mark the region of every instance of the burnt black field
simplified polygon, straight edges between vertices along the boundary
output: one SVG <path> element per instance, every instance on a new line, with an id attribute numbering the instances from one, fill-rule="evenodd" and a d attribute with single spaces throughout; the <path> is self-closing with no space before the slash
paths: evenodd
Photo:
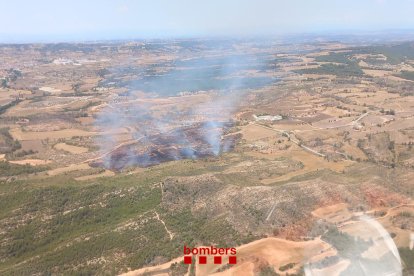
<path id="1" fill-rule="evenodd" d="M 127 145 L 119 148 L 101 160 L 91 162 L 90 165 L 94 167 L 104 167 L 111 170 L 120 171 L 129 167 L 148 167 L 171 161 L 185 159 L 197 159 L 209 157 L 215 157 L 223 153 L 228 152 L 234 149 L 236 142 L 241 138 L 240 134 L 221 136 L 223 129 L 227 129 L 233 125 L 229 122 L 204 122 L 196 125 L 178 128 L 168 132 L 158 133 L 141 139 L 139 143 Z"/>

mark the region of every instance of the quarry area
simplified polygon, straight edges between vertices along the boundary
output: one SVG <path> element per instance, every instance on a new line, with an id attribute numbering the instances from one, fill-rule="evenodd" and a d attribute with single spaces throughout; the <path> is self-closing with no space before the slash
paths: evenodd
<path id="1" fill-rule="evenodd" d="M 80 44 L 0 44 L 0 202 L 0 275 L 117 275 L 339 275 L 360 275 L 362 270 L 375 275 L 376 268 L 394 275 L 414 275 L 414 42 L 367 43 L 326 41 L 291 43 L 283 41 L 254 42 L 249 40 L 158 40 Z M 237 265 L 183 265 L 183 245 L 237 247 Z"/>

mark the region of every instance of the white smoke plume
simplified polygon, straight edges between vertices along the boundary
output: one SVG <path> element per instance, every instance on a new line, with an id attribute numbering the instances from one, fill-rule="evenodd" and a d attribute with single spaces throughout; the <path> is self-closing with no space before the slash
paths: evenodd
<path id="1" fill-rule="evenodd" d="M 145 150 L 137 154 L 129 150 L 117 158 L 122 160 L 121 164 L 116 165 L 117 169 L 132 165 L 145 166 L 159 163 L 153 159 L 161 157 L 167 160 L 175 160 L 185 158 L 196 158 L 211 155 L 215 156 L 230 149 L 232 142 L 223 138 L 223 133 L 230 125 L 232 115 L 246 92 L 253 88 L 258 88 L 276 81 L 269 77 L 257 77 L 246 74 L 247 71 L 256 70 L 261 72 L 272 70 L 269 64 L 271 57 L 266 57 L 250 55 L 230 55 L 218 58 L 205 57 L 182 61 L 178 60 L 175 64 L 176 67 L 167 72 L 160 74 L 152 74 L 144 73 L 126 85 L 131 90 L 122 96 L 115 97 L 111 103 L 101 111 L 96 121 L 97 127 L 105 132 L 98 142 L 104 154 L 115 150 L 120 144 L 118 140 L 119 131 L 127 129 L 132 133 L 133 139 Z M 176 96 L 183 92 L 197 92 L 207 90 L 209 100 L 191 107 L 187 110 L 157 110 L 156 101 L 147 100 L 154 97 L 163 98 L 171 96 Z M 105 167 L 113 167 L 113 154 L 106 154 L 103 161 Z M 160 146 L 164 148 L 161 153 L 157 150 Z"/>

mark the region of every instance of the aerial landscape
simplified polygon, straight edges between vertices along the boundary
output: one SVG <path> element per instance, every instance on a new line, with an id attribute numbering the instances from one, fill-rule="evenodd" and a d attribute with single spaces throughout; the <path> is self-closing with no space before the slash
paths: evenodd
<path id="1" fill-rule="evenodd" d="M 87 41 L 37 42 L 0 42 L 0 275 L 356 275 L 414 275 L 414 31 L 388 33 L 371 33 L 367 36 L 318 34 L 248 38 L 222 37 L 123 39 Z M 208 254 L 204 265 L 193 252 L 188 265 L 186 247 L 228 248 L 219 264 Z M 230 261 L 230 248 L 234 250 L 237 262 Z"/>

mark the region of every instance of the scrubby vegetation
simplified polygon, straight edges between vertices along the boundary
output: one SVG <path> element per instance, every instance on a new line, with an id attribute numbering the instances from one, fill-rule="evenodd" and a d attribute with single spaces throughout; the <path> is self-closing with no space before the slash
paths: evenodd
<path id="1" fill-rule="evenodd" d="M 295 70 L 293 71 L 299 74 L 316 74 L 335 75 L 339 77 L 356 77 L 361 76 L 363 75 L 363 71 L 359 67 L 358 65 L 354 63 L 349 63 L 351 64 L 323 64 L 316 68 L 305 69 Z"/>
<path id="2" fill-rule="evenodd" d="M 289 263 L 285 265 L 284 265 L 279 268 L 280 271 L 285 271 L 291 269 L 295 266 L 295 263 Z"/>
<path id="3" fill-rule="evenodd" d="M 9 103 L 2 106 L 0 106 L 0 114 L 4 113 L 5 112 L 10 108 L 18 104 L 20 101 L 21 100 L 17 99 L 13 101 L 12 101 Z"/>
<path id="4" fill-rule="evenodd" d="M 193 214 L 189 208 L 178 210 L 168 210 L 161 206 L 161 189 L 158 181 L 166 176 L 158 171 L 149 172 L 144 175 L 118 176 L 114 178 L 101 179 L 97 182 L 91 181 L 82 185 L 64 176 L 35 181 L 0 182 L 0 228 L 5 230 L 0 236 L 4 242 L 0 251 L 0 257 L 3 261 L 0 265 L 0 271 L 7 275 L 12 272 L 22 275 L 41 273 L 69 274 L 75 271 L 80 274 L 116 274 L 129 268 L 134 269 L 151 264 L 157 259 L 169 260 L 182 254 L 183 243 L 189 246 L 204 244 L 214 244 L 225 247 L 236 246 L 254 239 L 252 235 L 242 236 L 222 217 L 213 218 L 200 214 Z M 175 237 L 171 240 L 162 223 L 156 218 L 156 211 Z M 166 167 L 163 172 L 168 175 L 175 174 Z M 176 174 L 186 173 L 172 167 Z M 23 260 L 29 261 L 16 267 Z M 102 263 L 100 259 L 105 259 L 107 263 Z M 182 269 L 177 265 L 177 271 Z"/>
<path id="5" fill-rule="evenodd" d="M 71 182 L 63 183 L 56 179 L 43 186 L 37 186 L 30 189 L 26 182 L 13 183 L 14 188 L 10 185 L 2 183 L 2 191 L 9 189 L 14 193 L 1 196 L 1 218 L 8 217 L 10 221 L 15 221 L 16 225 L 2 225 L 2 229 L 7 229 L 7 236 L 8 241 L 0 252 L 1 258 L 4 262 L 0 265 L 0 269 L 11 267 L 21 260 L 26 260 L 37 255 L 43 256 L 38 260 L 27 264 L 14 271 L 22 275 L 51 271 L 52 267 L 59 266 L 58 274 L 71 270 L 75 266 L 80 266 L 79 272 L 97 271 L 98 267 L 102 268 L 102 264 L 97 263 L 86 268 L 84 262 L 114 254 L 119 250 L 128 256 L 123 262 L 134 267 L 141 266 L 151 261 L 163 247 L 170 247 L 163 250 L 168 257 L 174 250 L 165 243 L 165 231 L 162 225 L 148 212 L 157 206 L 160 201 L 160 189 L 148 187 L 145 183 L 134 185 L 127 190 L 120 189 L 109 183 L 98 183 L 80 187 Z M 116 230 L 119 225 L 131 218 L 148 220 L 136 230 L 132 229 Z M 119 185 L 133 183 L 132 179 L 118 180 Z M 11 214 L 6 210 L 19 208 L 17 213 Z M 29 218 L 24 219 L 24 214 L 30 214 Z"/>
<path id="6" fill-rule="evenodd" d="M 335 227 L 331 227 L 326 233 L 322 235 L 322 239 L 328 243 L 332 244 L 337 250 L 339 255 L 345 258 L 352 258 L 360 254 L 369 248 L 372 243 L 367 242 L 361 239 L 352 237 L 346 233 L 339 231 Z"/>
<path id="7" fill-rule="evenodd" d="M 330 53 L 329 55 L 319 56 L 315 58 L 315 61 L 320 62 L 325 62 L 325 63 L 316 68 L 303 69 L 297 70 L 293 71 L 300 74 L 320 74 L 335 75 L 339 77 L 355 77 L 362 76 L 363 72 L 358 65 L 357 61 L 352 59 L 350 53 L 344 52 L 338 53 Z"/>
<path id="8" fill-rule="evenodd" d="M 9 153 L 21 148 L 21 145 L 19 141 L 18 140 L 14 140 L 12 136 L 11 136 L 9 132 L 9 128 L 0 128 L 0 153 Z"/>
<path id="9" fill-rule="evenodd" d="M 399 252 L 401 259 L 403 263 L 403 271 L 404 275 L 413 275 L 414 273 L 414 250 L 412 250 L 408 248 L 399 248 Z"/>
<path id="10" fill-rule="evenodd" d="M 337 53 L 331 53 L 328 55 L 319 56 L 315 58 L 315 61 L 322 62 L 340 63 L 347 64 L 353 64 L 356 62 L 349 58 L 349 54 L 345 52 L 341 52 Z"/>
<path id="11" fill-rule="evenodd" d="M 278 276 L 281 274 L 276 273 L 273 267 L 267 266 L 260 270 L 259 274 L 257 275 L 262 276 Z"/>
<path id="12" fill-rule="evenodd" d="M 187 273 L 188 269 L 188 265 L 184 264 L 183 260 L 182 262 L 178 263 L 175 263 L 170 266 L 170 271 L 171 269 L 170 275 L 173 276 L 178 276 L 185 275 Z"/>
<path id="13" fill-rule="evenodd" d="M 34 151 L 30 149 L 31 150 L 21 150 L 16 152 L 12 152 L 6 155 L 9 160 L 14 158 L 18 158 L 37 153 L 37 151 Z"/>
<path id="14" fill-rule="evenodd" d="M 387 58 L 387 62 L 393 64 L 398 64 L 408 59 L 413 59 L 414 57 L 414 47 L 413 43 L 408 42 L 397 45 L 389 45 L 379 46 L 367 47 L 366 46 L 365 51 L 369 53 L 376 53 L 385 55 Z"/>
<path id="15" fill-rule="evenodd" d="M 395 206 L 413 194 L 409 168 L 401 165 L 412 166 L 414 132 L 408 121 L 409 105 L 397 96 L 413 94 L 413 83 L 396 78 L 383 78 L 381 74 L 396 74 L 401 67 L 392 65 L 405 60 L 408 67 L 412 45 L 363 47 L 334 50 L 337 45 L 306 45 L 299 53 L 288 45 L 272 45 L 270 50 L 258 48 L 250 55 L 251 45 L 241 48 L 233 41 L 230 49 L 214 53 L 203 43 L 199 45 L 189 41 L 177 41 L 170 45 L 160 42 L 128 45 L 53 45 L 37 46 L 48 55 L 42 58 L 42 68 L 25 66 L 25 78 L 17 78 L 19 73 L 15 71 L 17 82 L 4 82 L 12 87 L 7 90 L 24 101 L 0 117 L 2 124 L 28 130 L 34 138 L 24 138 L 21 147 L 6 128 L 0 129 L 0 151 L 9 161 L 39 152 L 33 158 L 51 161 L 50 166 L 64 172 L 58 176 L 48 176 L 44 173 L 34 174 L 48 168 L 0 162 L 0 275 L 114 275 L 127 270 L 165 263 L 181 255 L 183 246 L 202 246 L 233 247 L 270 236 L 295 241 L 311 240 L 320 236 L 337 250 L 338 254 L 307 265 L 322 269 L 346 258 L 360 257 L 372 243 L 339 231 L 327 220 L 347 220 L 347 214 L 340 218 L 340 212 L 325 221 L 311 214 L 317 208 L 345 202 L 352 212 L 363 211 L 378 204 L 385 208 Z M 65 170 L 68 165 L 85 164 L 103 154 L 117 152 L 116 144 L 147 135 L 146 126 L 168 124 L 167 129 L 209 119 L 204 103 L 211 95 L 199 90 L 215 90 L 210 98 L 219 98 L 233 88 L 237 91 L 252 88 L 237 105 L 235 126 L 222 132 L 221 139 L 232 133 L 244 136 L 237 143 L 233 152 L 196 160 L 177 160 L 146 168 L 129 167 L 112 176 L 105 168 Z M 288 258 L 284 263 L 268 263 L 261 257 L 244 258 L 241 251 L 239 261 L 253 260 L 257 275 L 304 274 L 302 264 L 309 259 Z M 81 60 L 81 53 L 93 52 L 99 48 L 94 62 L 84 66 L 56 66 L 53 61 L 61 56 L 63 48 L 76 52 L 73 61 Z M 125 108 L 127 117 L 120 119 L 106 119 L 101 132 L 91 120 L 110 109 Z M 413 228 L 411 213 L 406 212 L 390 218 L 392 225 L 408 231 Z M 195 267 L 178 262 L 161 271 L 172 275 L 195 274 Z M 266 123 L 264 129 L 253 122 L 253 114 L 279 114 L 283 116 L 282 122 Z M 125 104 L 133 99 L 147 103 L 151 114 L 143 116 Z M 60 135 L 60 131 L 46 138 L 44 132 L 71 129 L 97 132 L 88 136 Z M 177 141 L 150 153 L 163 155 L 184 140 L 181 136 Z M 412 272 L 410 251 L 400 251 L 406 271 Z M 317 74 L 308 79 L 288 73 L 294 68 L 310 68 L 295 71 L 300 74 Z M 296 142 L 326 155 L 325 159 L 297 146 Z M 108 144 L 107 133 L 117 138 L 99 153 L 97 145 Z M 155 59 L 142 64 L 141 60 L 152 49 Z M 76 181 L 80 176 L 93 177 L 97 171 L 106 177 Z M 52 85 L 57 92 L 45 92 L 36 86 Z M 106 57 L 110 57 L 117 68 L 106 68 Z M 127 64 L 123 63 L 129 52 L 137 58 Z M 59 149 L 58 143 L 65 143 L 74 153 Z M 158 93 L 159 99 L 153 94 L 141 99 L 142 91 Z M 400 77 L 411 78 L 412 72 L 402 71 Z M 189 49 L 178 49 L 184 43 L 193 44 Z M 200 94 L 190 97 L 163 97 L 189 94 Z M 131 120 L 130 124 L 120 127 L 118 122 Z M 219 271 L 231 269 L 232 265 L 223 265 Z M 11 101 L 10 95 L 5 93 L 4 103 Z M 87 152 L 67 145 L 89 148 Z M 16 60 L 23 55 L 23 51 L 16 51 Z M 368 71 L 365 76 L 361 68 L 379 71 Z M 134 144 L 138 154 L 141 144 Z M 166 56 L 175 48 L 174 56 Z M 390 132 L 402 132 L 395 137 Z M 328 79 L 325 74 L 338 77 Z M 350 272 L 359 272 L 352 266 Z M 369 116 L 357 119 L 368 112 Z"/>
<path id="16" fill-rule="evenodd" d="M 48 167 L 44 166 L 32 166 L 28 164 L 23 165 L 13 164 L 9 162 L 5 161 L 0 161 L 0 176 L 13 176 L 25 174 L 29 174 L 44 171 L 48 169 Z"/>
<path id="17" fill-rule="evenodd" d="M 396 76 L 401 77 L 401 78 L 409 80 L 414 81 L 414 72 L 412 71 L 402 71 L 398 74 L 396 74 Z"/>

